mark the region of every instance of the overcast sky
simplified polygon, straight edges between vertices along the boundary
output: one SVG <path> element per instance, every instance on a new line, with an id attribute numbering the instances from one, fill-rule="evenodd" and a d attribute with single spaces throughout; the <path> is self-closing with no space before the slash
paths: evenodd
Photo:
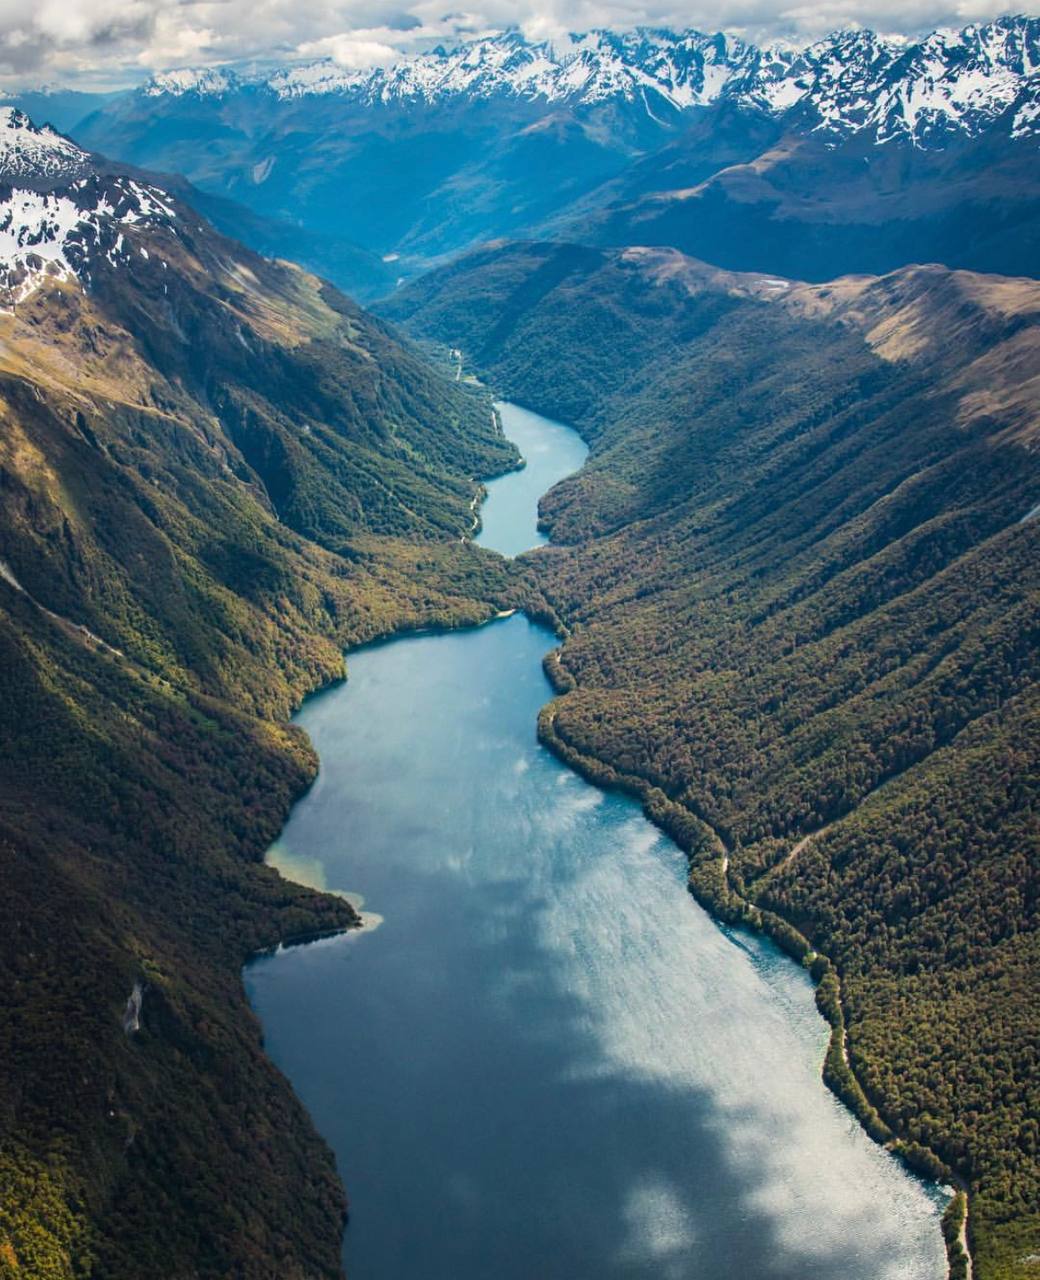
<path id="1" fill-rule="evenodd" d="M 958 26 L 1008 13 L 1006 5 L 977 0 L 701 0 L 680 6 L 677 0 L 471 0 L 478 8 L 446 13 L 445 0 L 419 0 L 412 4 L 383 0 L 0 0 L 0 86 L 11 87 L 48 83 L 110 88 L 140 81 L 156 70 L 257 59 L 285 60 L 328 55 L 349 66 L 376 65 L 432 44 L 519 25 L 529 36 L 543 38 L 597 26 L 624 28 L 642 24 L 730 31 L 758 41 L 774 38 L 807 39 L 840 26 L 860 25 L 887 33 L 915 34 L 941 26 Z M 1040 14 L 1040 0 L 1011 11 Z"/>

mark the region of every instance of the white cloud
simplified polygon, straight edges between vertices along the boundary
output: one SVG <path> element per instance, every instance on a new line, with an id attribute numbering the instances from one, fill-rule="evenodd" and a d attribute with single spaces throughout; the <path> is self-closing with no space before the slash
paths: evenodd
<path id="1" fill-rule="evenodd" d="M 384 25 L 341 31 L 315 39 L 301 41 L 293 51 L 294 55 L 307 59 L 330 58 L 348 70 L 359 70 L 392 64 L 404 55 L 432 46 L 440 41 L 454 41 L 461 34 L 471 35 L 472 29 L 460 23 L 461 14 L 428 23 L 415 18 L 414 25 L 406 27 Z"/>
<path id="2" fill-rule="evenodd" d="M 441 0 L 261 0 L 37 0 L 0 0 L 0 78 L 5 84 L 80 81 L 84 86 L 134 83 L 147 71 L 240 61 L 329 56 L 350 69 L 390 63 L 403 54 L 434 44 L 519 25 L 529 37 L 559 39 L 567 32 L 602 26 L 623 28 L 643 24 L 731 31 L 753 39 L 777 37 L 808 38 L 839 26 L 864 25 L 888 34 L 909 33 L 992 18 L 1007 9 L 993 0 L 793 0 L 696 0 L 685 6 L 674 0 L 482 0 L 478 9 L 449 12 Z M 1025 12 L 1040 13 L 1040 0 L 1029 0 Z"/>
<path id="3" fill-rule="evenodd" d="M 304 58 L 330 58 L 339 65 L 349 70 L 358 70 L 391 65 L 400 57 L 399 50 L 393 45 L 365 38 L 358 32 L 347 32 L 300 44 L 298 51 Z"/>

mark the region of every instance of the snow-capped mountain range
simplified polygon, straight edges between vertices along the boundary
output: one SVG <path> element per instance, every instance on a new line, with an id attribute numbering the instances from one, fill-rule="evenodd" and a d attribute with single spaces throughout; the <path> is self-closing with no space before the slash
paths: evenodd
<path id="1" fill-rule="evenodd" d="M 755 47 L 727 36 L 657 31 L 595 32 L 558 46 L 531 43 L 515 31 L 406 59 L 392 67 L 353 73 L 325 61 L 260 75 L 222 69 L 178 72 L 103 101 L 70 128 L 78 144 L 8 108 L 0 116 L 0 183 L 37 193 L 16 208 L 0 186 L 5 281 L 23 290 L 43 274 L 87 277 L 99 251 L 120 254 L 152 234 L 120 219 L 148 189 L 147 173 L 185 175 L 159 183 L 262 254 L 298 260 L 350 292 L 374 298 L 443 257 L 484 241 L 507 237 L 564 237 L 587 244 L 665 244 L 728 268 L 815 280 L 935 260 L 975 270 L 1040 275 L 1040 19 L 1015 18 L 904 43 L 846 31 L 804 49 Z M 38 201 L 43 191 L 74 206 Z"/>
<path id="2" fill-rule="evenodd" d="M 168 193 L 125 176 L 104 175 L 94 169 L 92 155 L 50 128 L 35 126 L 24 113 L 12 108 L 0 108 L 0 307 L 19 303 L 47 281 L 77 281 L 86 286 L 99 262 L 117 265 L 135 252 L 147 260 L 148 248 L 135 242 L 133 228 L 160 225 L 173 228 L 177 213 Z"/>
<path id="3" fill-rule="evenodd" d="M 516 30 L 408 57 L 392 66 L 361 71 L 344 69 L 329 59 L 262 74 L 241 74 L 232 69 L 183 70 L 156 77 L 142 89 L 145 96 L 219 96 L 258 90 L 285 100 L 332 94 L 365 105 L 430 104 L 453 98 L 490 99 L 502 96 L 572 105 L 640 101 L 649 115 L 680 113 L 725 102 L 775 115 L 795 115 L 804 127 L 838 139 L 866 130 L 880 143 L 900 138 L 931 146 L 953 133 L 978 134 L 1000 121 L 1014 137 L 1040 133 L 1040 19 L 1017 17 L 932 34 L 917 42 L 887 39 L 867 31 L 839 31 L 803 49 L 777 45 L 761 48 L 722 34 L 641 29 L 625 33 L 594 31 L 559 44 L 529 42 Z"/>

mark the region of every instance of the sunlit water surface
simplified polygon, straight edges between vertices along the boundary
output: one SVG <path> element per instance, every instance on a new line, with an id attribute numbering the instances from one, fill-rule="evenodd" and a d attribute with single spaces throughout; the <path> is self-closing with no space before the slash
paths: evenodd
<path id="1" fill-rule="evenodd" d="M 481 509 L 482 527 L 476 539 L 478 544 L 489 547 L 511 557 L 545 543 L 548 539 L 537 527 L 538 500 L 558 481 L 580 469 L 589 451 L 579 435 L 570 428 L 515 405 L 500 402 L 497 406 L 505 433 L 519 448 L 525 463 L 524 469 L 487 482 L 487 497 Z"/>
<path id="2" fill-rule="evenodd" d="M 294 813 L 269 859 L 300 880 L 360 894 L 378 927 L 261 958 L 245 976 L 272 1056 L 287 1074 L 334 1150 L 352 1202 L 343 1255 L 351 1280 L 679 1280 L 937 1280 L 945 1274 L 936 1195 L 870 1142 L 819 1079 L 826 1038 L 806 975 L 763 940 L 722 930 L 687 895 L 683 857 L 629 799 L 594 789 L 557 762 L 535 739 L 536 712 L 551 694 L 539 664 L 553 637 L 519 615 L 477 630 L 396 640 L 351 655 L 349 682 L 310 699 L 297 718 L 321 754 L 322 774 Z M 540 493 L 579 464 L 585 450 L 566 428 L 504 405 L 503 424 L 530 461 L 529 469 L 492 484 L 482 540 L 513 554 L 538 542 L 532 509 Z"/>

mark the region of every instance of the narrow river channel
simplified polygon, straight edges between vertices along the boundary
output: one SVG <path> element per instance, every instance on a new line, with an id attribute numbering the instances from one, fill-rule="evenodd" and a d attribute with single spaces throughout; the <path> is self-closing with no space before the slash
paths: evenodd
<path id="1" fill-rule="evenodd" d="M 520 615 L 475 630 L 398 639 L 351 654 L 349 682 L 310 698 L 297 717 L 321 754 L 321 774 L 268 856 L 289 877 L 362 895 L 371 928 L 258 959 L 244 975 L 269 1047 L 333 1148 L 352 1203 L 343 1256 L 350 1280 L 936 1280 L 945 1275 L 937 1195 L 869 1141 L 820 1080 L 826 1035 L 807 976 L 764 940 L 719 928 L 686 893 L 684 858 L 627 797 L 600 792 L 572 773 L 536 742 L 536 715 L 551 693 L 539 664 L 553 636 Z M 512 555 L 537 543 L 536 499 L 581 463 L 585 449 L 573 431 L 506 404 L 502 421 L 530 466 L 490 484 L 481 542 Z"/>

